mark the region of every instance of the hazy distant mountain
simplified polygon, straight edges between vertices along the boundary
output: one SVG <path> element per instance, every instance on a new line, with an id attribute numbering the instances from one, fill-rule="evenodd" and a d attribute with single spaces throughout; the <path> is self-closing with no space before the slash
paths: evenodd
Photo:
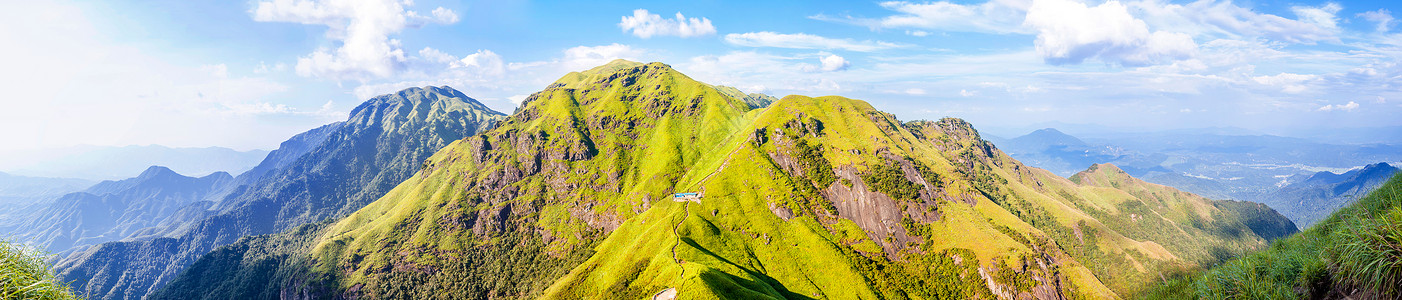
<path id="1" fill-rule="evenodd" d="M 25 221 L 9 231 L 11 235 L 51 252 L 60 252 L 76 247 L 121 239 L 137 230 L 155 225 L 184 207 L 201 200 L 212 191 L 232 182 L 233 178 L 228 173 L 218 172 L 199 178 L 183 176 L 165 167 L 153 166 L 136 177 L 118 181 L 103 181 L 83 191 L 64 195 L 42 209 L 24 217 Z"/>
<path id="2" fill-rule="evenodd" d="M 1386 163 L 1378 163 L 1344 173 L 1319 172 L 1301 181 L 1292 183 L 1272 193 L 1261 196 L 1256 200 L 1270 205 L 1302 227 L 1307 227 L 1327 217 L 1335 211 L 1350 204 L 1383 184 L 1400 170 Z"/>
<path id="3" fill-rule="evenodd" d="M 1053 128 L 1046 128 L 1015 138 L 995 143 L 1003 150 L 1024 163 L 1051 171 L 1061 176 L 1070 176 L 1094 164 L 1112 162 L 1119 158 L 1118 150 L 1108 147 L 1100 147 L 1092 146 L 1077 138 L 1061 132 Z"/>
<path id="4" fill-rule="evenodd" d="M 90 180 L 71 178 L 34 177 L 16 175 L 0 172 L 0 205 L 8 206 L 19 205 L 33 201 L 49 198 L 55 198 L 62 195 L 87 188 L 96 182 Z"/>
<path id="5" fill-rule="evenodd" d="M 201 176 L 221 171 L 236 174 L 244 172 L 259 162 L 269 152 L 264 150 L 237 151 L 220 147 L 194 148 L 172 148 L 158 145 L 114 147 L 86 145 L 66 148 L 7 153 L 8 159 L 0 159 L 0 169 L 10 173 L 28 176 L 76 178 L 94 180 L 114 180 L 136 176 L 148 167 L 155 165 L 164 166 L 178 173 Z"/>
<path id="6" fill-rule="evenodd" d="M 408 89 L 368 100 L 353 110 L 348 120 L 304 133 L 285 143 L 250 174 L 266 174 L 230 192 L 210 211 L 182 210 L 175 215 L 190 221 L 165 224 L 137 239 L 101 244 L 61 258 L 56 266 L 59 276 L 93 299 L 137 299 L 158 288 L 207 251 L 249 235 L 271 233 L 349 213 L 378 198 L 425 166 L 424 160 L 443 146 L 490 127 L 505 116 L 446 86 Z"/>

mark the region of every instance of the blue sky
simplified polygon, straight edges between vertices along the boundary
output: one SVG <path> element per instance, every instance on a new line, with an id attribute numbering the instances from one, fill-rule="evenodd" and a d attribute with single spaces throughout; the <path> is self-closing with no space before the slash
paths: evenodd
<path id="1" fill-rule="evenodd" d="M 412 86 L 450 85 L 502 112 L 511 113 L 519 100 L 568 72 L 586 69 L 615 58 L 664 62 L 703 82 L 776 95 L 842 95 L 867 101 L 906 120 L 961 117 L 988 131 L 1005 135 L 1057 123 L 1094 125 L 1129 130 L 1238 127 L 1261 133 L 1287 134 L 1301 129 L 1402 126 L 1402 64 L 1402 27 L 1397 20 L 1398 4 L 1384 1 L 1304 1 L 1016 0 L 911 2 L 813 1 L 398 1 L 394 0 L 142 1 L 56 1 L 10 4 L 1 14 L 0 84 L 6 92 L 1 151 L 31 150 L 82 144 L 111 145 L 223 146 L 238 149 L 271 149 L 295 133 L 344 118 L 351 108 L 372 96 Z"/>

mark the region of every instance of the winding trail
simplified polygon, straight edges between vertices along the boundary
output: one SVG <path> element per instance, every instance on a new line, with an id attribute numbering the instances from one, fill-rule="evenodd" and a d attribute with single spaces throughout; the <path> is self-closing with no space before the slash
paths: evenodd
<path id="1" fill-rule="evenodd" d="M 695 183 L 692 187 L 699 186 L 708 180 L 713 176 L 726 168 L 728 164 L 732 159 L 733 155 L 739 151 L 744 145 L 739 146 L 741 147 L 737 147 L 730 152 L 719 167 Z"/>

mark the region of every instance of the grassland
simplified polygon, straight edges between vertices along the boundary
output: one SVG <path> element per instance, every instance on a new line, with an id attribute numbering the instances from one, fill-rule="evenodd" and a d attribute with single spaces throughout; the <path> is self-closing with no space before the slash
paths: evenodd
<path id="1" fill-rule="evenodd" d="M 1137 296 L 1147 299 L 1276 299 L 1319 298 L 1390 299 L 1402 297 L 1402 177 L 1395 176 L 1386 183 L 1355 203 L 1335 212 L 1331 216 L 1296 235 L 1275 241 L 1267 250 L 1248 255 L 1191 275 L 1172 279 Z"/>
<path id="2" fill-rule="evenodd" d="M 788 96 L 759 109 L 730 92 L 696 81 L 663 64 L 617 61 L 591 70 L 569 74 L 525 100 L 519 110 L 490 131 L 452 143 L 425 161 L 419 172 L 376 201 L 342 219 L 271 236 L 245 239 L 200 260 L 161 294 L 174 298 L 219 298 L 226 295 L 191 292 L 200 287 L 237 286 L 229 290 L 254 290 L 315 297 L 637 299 L 672 287 L 681 299 L 927 299 L 1021 297 L 1115 298 L 1168 275 L 1211 264 L 1266 245 L 1242 216 L 1200 197 L 1133 179 L 1112 166 L 1099 166 L 1070 180 L 1018 163 L 981 138 L 971 125 L 959 119 L 903 122 L 863 101 L 839 97 Z M 702 192 L 700 202 L 672 202 L 671 193 Z M 268 272 L 276 276 L 250 283 L 219 278 L 247 278 Z"/>

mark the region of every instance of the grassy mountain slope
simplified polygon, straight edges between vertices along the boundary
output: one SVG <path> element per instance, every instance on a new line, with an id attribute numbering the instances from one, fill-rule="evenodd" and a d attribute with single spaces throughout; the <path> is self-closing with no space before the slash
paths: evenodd
<path id="1" fill-rule="evenodd" d="M 1142 297 L 1148 299 L 1280 299 L 1301 298 L 1324 299 L 1394 299 L 1402 296 L 1402 243 L 1402 176 L 1394 176 L 1390 180 L 1353 204 L 1341 209 L 1297 235 L 1274 242 L 1269 249 L 1233 260 L 1200 273 L 1173 280 L 1149 290 Z"/>
<path id="2" fill-rule="evenodd" d="M 236 190 L 220 201 L 214 215 L 184 224 L 169 225 L 178 228 L 166 236 L 102 244 L 68 256 L 58 262 L 57 269 L 64 280 L 74 281 L 79 290 L 100 299 L 132 299 L 141 297 L 160 287 L 201 256 L 217 247 L 234 242 L 241 236 L 270 233 L 347 214 L 378 198 L 419 169 L 424 159 L 449 143 L 490 127 L 503 116 L 447 86 L 409 89 L 371 99 L 354 109 L 347 121 L 328 132 L 319 144 L 291 162 L 250 184 Z"/>
<path id="3" fill-rule="evenodd" d="M 1019 163 L 981 139 L 969 124 L 957 119 L 903 123 L 861 101 L 838 97 L 789 96 L 761 109 L 662 65 L 616 61 L 602 67 L 567 75 L 524 101 L 523 107 L 493 130 L 455 142 L 432 156 L 419 172 L 376 201 L 340 220 L 304 226 L 284 233 L 246 238 L 202 258 L 153 299 L 178 299 L 285 296 L 295 298 L 343 297 L 534 298 L 643 298 L 671 288 L 681 298 L 968 298 L 972 297 L 1111 298 L 1168 274 L 1181 272 L 1265 245 L 1237 210 L 1220 208 L 1214 201 L 1139 181 L 1108 165 L 1085 171 L 1076 182 Z M 672 201 L 671 193 L 700 192 L 699 201 Z"/>

